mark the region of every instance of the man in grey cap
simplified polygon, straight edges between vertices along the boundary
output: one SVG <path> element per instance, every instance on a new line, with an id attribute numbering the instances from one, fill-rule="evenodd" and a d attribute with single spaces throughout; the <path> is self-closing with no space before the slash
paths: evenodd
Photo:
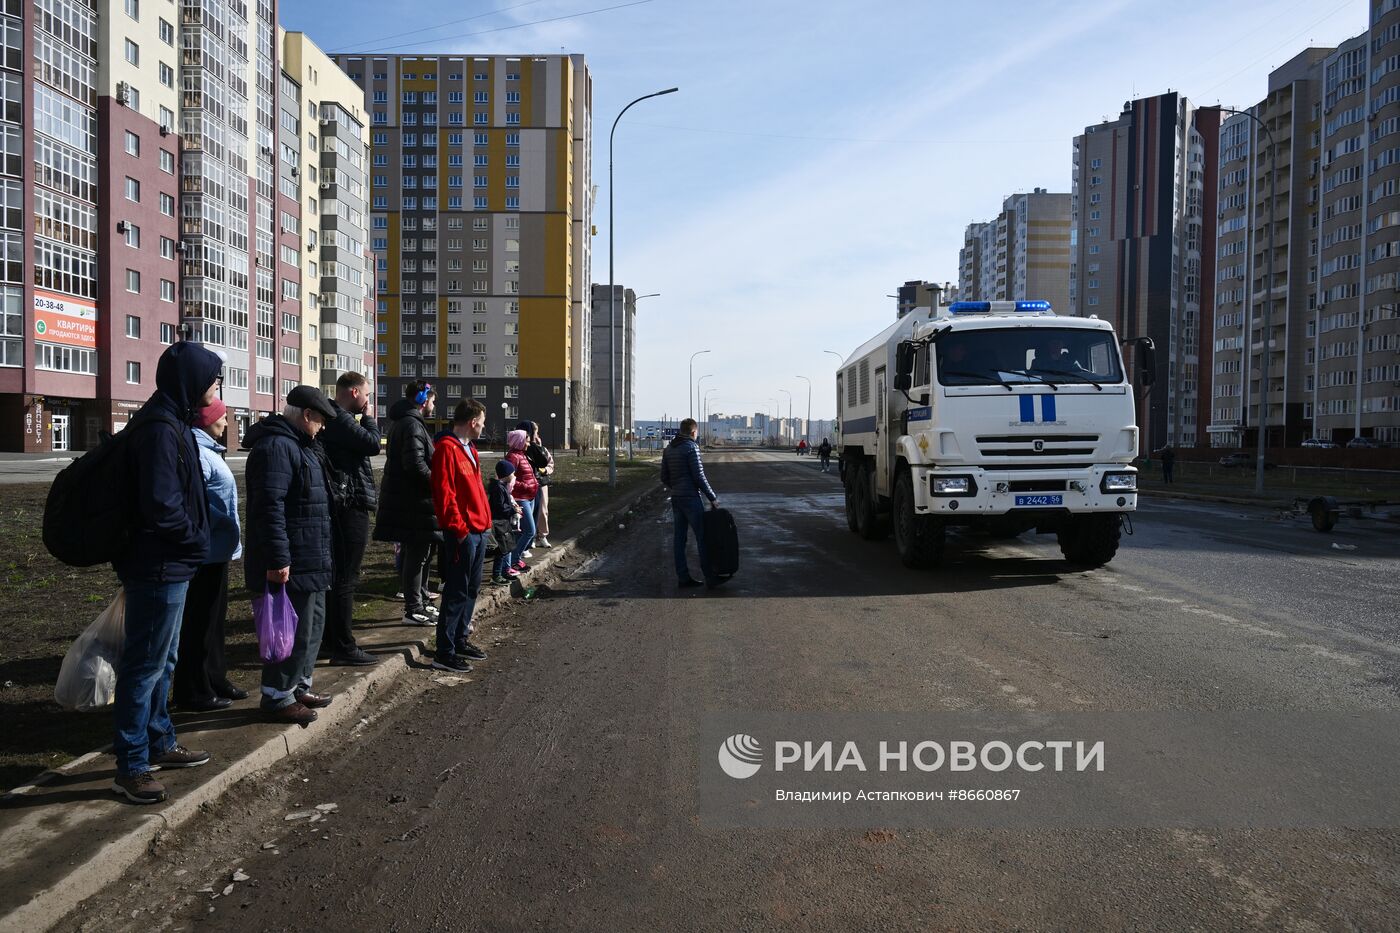
<path id="1" fill-rule="evenodd" d="M 316 709 L 329 705 L 332 697 L 311 692 L 312 673 L 325 626 L 326 594 L 332 584 L 332 540 L 331 517 L 338 479 L 315 437 L 336 413 L 319 388 L 301 385 L 289 392 L 284 413 L 266 418 L 250 429 L 245 440 L 251 449 L 246 468 L 247 502 L 247 538 L 244 557 L 246 587 L 256 595 L 284 586 L 299 620 L 291 654 L 283 661 L 263 665 L 261 709 L 268 720 L 306 726 L 317 718 Z"/>

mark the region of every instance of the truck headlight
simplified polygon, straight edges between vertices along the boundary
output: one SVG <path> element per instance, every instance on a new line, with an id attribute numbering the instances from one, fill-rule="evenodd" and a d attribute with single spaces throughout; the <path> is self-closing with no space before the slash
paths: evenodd
<path id="1" fill-rule="evenodd" d="M 944 477 L 934 476 L 932 480 L 932 491 L 934 495 L 945 496 L 970 495 L 975 493 L 976 488 L 971 477 L 965 476 L 954 476 Z"/>
<path id="2" fill-rule="evenodd" d="M 1137 488 L 1136 481 L 1137 477 L 1136 473 L 1106 473 L 1103 478 L 1101 484 L 1101 491 L 1106 493 L 1123 492 L 1136 492 Z"/>

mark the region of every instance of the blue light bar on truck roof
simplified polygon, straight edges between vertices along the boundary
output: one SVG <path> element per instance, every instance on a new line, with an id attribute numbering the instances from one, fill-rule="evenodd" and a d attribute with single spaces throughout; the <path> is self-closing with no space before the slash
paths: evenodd
<path id="1" fill-rule="evenodd" d="M 1028 300 L 1012 302 L 969 301 L 954 302 L 948 306 L 949 313 L 954 314 L 977 313 L 989 313 L 993 311 L 1038 312 L 1047 312 L 1052 311 L 1051 302 L 1043 300 Z"/>

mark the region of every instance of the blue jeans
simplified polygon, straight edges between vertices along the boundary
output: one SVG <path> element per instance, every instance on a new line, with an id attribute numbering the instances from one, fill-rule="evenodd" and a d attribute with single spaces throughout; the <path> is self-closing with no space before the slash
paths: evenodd
<path id="1" fill-rule="evenodd" d="M 114 701 L 115 751 L 118 774 L 133 775 L 149 770 L 150 759 L 169 751 L 176 743 L 175 730 L 168 713 L 167 700 L 178 653 L 178 636 L 189 583 L 126 583 L 125 632 L 124 650 L 118 669 Z"/>
<path id="2" fill-rule="evenodd" d="M 704 507 L 700 495 L 671 498 L 673 512 L 675 568 L 678 580 L 682 582 L 690 578 L 686 556 L 687 529 L 693 530 L 696 540 L 701 570 L 706 579 L 710 578 L 703 528 Z"/>
<path id="3" fill-rule="evenodd" d="M 510 561 L 513 566 L 523 559 L 524 552 L 530 548 L 535 536 L 536 526 L 532 501 L 521 501 L 520 529 L 516 546 L 511 555 Z"/>
<path id="4" fill-rule="evenodd" d="M 436 634 L 436 654 L 439 660 L 448 660 L 456 657 L 458 646 L 467 641 L 472 631 L 472 616 L 480 588 L 486 544 L 486 534 L 475 532 L 456 542 L 445 532 L 446 576 Z"/>

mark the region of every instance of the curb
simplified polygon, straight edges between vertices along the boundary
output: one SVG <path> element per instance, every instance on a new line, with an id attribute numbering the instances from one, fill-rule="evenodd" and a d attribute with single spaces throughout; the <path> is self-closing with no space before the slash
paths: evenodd
<path id="1" fill-rule="evenodd" d="M 218 775 L 181 795 L 158 812 L 144 817 L 136 826 L 94 852 L 87 860 L 74 866 L 22 906 L 0 919 L 0 933 L 42 933 L 64 919 L 79 903 L 103 890 L 146 854 L 163 833 L 179 828 L 242 779 L 264 770 L 333 734 L 333 730 L 355 717 L 362 703 L 377 687 L 418 668 L 410 667 L 409 654 L 415 646 L 420 654 L 432 652 L 432 634 L 404 646 L 376 666 L 349 680 L 336 696 L 337 702 L 320 712 L 315 730 L 289 726 L 225 767 Z M 580 519 L 593 518 L 572 537 L 535 562 L 531 574 L 541 576 L 579 551 L 582 541 L 606 529 L 660 491 L 649 484 L 633 494 L 580 513 Z M 514 584 L 508 589 L 482 589 L 474 618 L 484 623 L 502 606 L 518 598 Z M 93 751 L 38 776 L 19 791 L 38 786 L 106 750 Z"/>

